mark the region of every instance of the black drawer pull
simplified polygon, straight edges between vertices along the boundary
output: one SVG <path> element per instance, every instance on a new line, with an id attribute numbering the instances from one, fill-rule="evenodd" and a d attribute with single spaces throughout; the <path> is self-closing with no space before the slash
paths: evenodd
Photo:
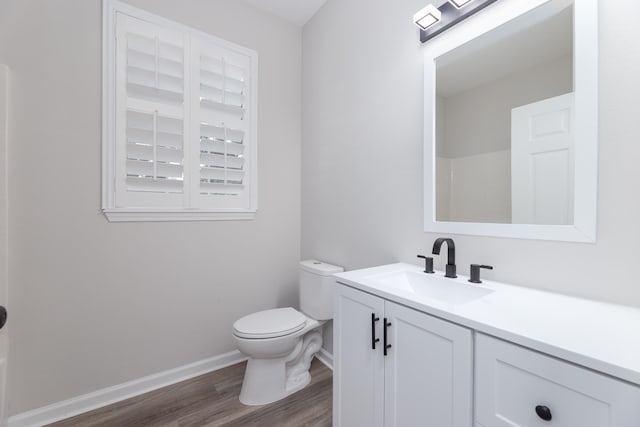
<path id="1" fill-rule="evenodd" d="M 380 341 L 380 339 L 376 338 L 375 331 L 375 322 L 380 321 L 379 317 L 375 317 L 375 313 L 371 313 L 371 329 L 372 349 L 375 350 L 376 348 L 376 343 Z"/>
<path id="2" fill-rule="evenodd" d="M 543 420 L 546 421 L 551 421 L 552 419 L 552 415 L 550 410 L 547 406 L 539 405 L 535 407 L 536 414 Z"/>
<path id="3" fill-rule="evenodd" d="M 383 340 L 383 350 L 384 356 L 387 356 L 388 352 L 386 351 L 393 346 L 392 345 L 388 343 L 388 336 L 387 329 L 390 325 L 391 327 L 391 322 L 387 322 L 387 318 L 384 318 Z"/>

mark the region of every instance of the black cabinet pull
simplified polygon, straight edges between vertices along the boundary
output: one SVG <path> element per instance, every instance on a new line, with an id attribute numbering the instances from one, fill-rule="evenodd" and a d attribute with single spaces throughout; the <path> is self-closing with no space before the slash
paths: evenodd
<path id="1" fill-rule="evenodd" d="M 391 322 L 388 322 L 387 318 L 384 318 L 383 340 L 383 350 L 384 356 L 387 356 L 388 352 L 386 351 L 393 346 L 392 345 L 388 343 L 388 336 L 387 329 L 390 325 L 391 327 Z"/>
<path id="2" fill-rule="evenodd" d="M 375 317 L 375 313 L 371 313 L 371 329 L 372 349 L 375 350 L 376 348 L 376 343 L 380 341 L 380 339 L 376 338 L 375 331 L 375 322 L 380 321 L 379 317 Z"/>
<path id="3" fill-rule="evenodd" d="M 535 407 L 535 411 L 536 413 L 542 420 L 547 421 L 551 421 L 552 419 L 552 415 L 550 410 L 547 406 L 539 405 Z"/>

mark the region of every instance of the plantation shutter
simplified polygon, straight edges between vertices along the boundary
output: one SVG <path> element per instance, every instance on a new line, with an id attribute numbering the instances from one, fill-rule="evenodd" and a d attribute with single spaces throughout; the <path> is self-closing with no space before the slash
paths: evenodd
<path id="1" fill-rule="evenodd" d="M 251 56 L 217 45 L 200 41 L 193 44 L 193 64 L 198 71 L 194 76 L 197 81 L 196 87 L 199 97 L 195 101 L 193 111 L 197 111 L 196 122 L 192 129 L 193 135 L 198 135 L 199 151 L 197 161 L 199 168 L 196 178 L 199 182 L 198 195 L 201 206 L 207 208 L 232 209 L 250 209 L 255 203 L 255 185 L 252 164 L 255 160 L 252 141 L 255 137 L 252 122 L 252 67 L 256 67 L 255 60 Z"/>
<path id="2" fill-rule="evenodd" d="M 186 54 L 185 37 L 181 32 L 118 13 L 117 18 L 117 63 L 116 154 L 120 159 L 127 158 L 125 162 L 119 161 L 116 167 L 116 205 L 128 207 L 173 207 L 180 208 L 184 206 L 186 193 L 185 164 L 187 146 L 185 128 L 186 85 L 185 58 Z"/>
<path id="3" fill-rule="evenodd" d="M 108 35 L 104 40 L 105 53 L 103 128 L 103 208 L 109 220 L 116 221 L 239 219 L 253 219 L 257 206 L 256 141 L 257 55 L 254 51 L 115 1 L 109 3 L 104 25 Z"/>

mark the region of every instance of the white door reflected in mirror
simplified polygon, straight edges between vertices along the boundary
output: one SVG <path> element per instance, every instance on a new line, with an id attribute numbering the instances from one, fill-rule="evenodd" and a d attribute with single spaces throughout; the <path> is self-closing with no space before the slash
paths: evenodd
<path id="1" fill-rule="evenodd" d="M 573 153 L 573 124 L 574 94 L 570 93 L 513 109 L 511 116 L 511 158 L 512 224 L 531 224 L 568 225 L 573 224 L 573 204 L 574 200 L 573 169 L 574 158 Z"/>

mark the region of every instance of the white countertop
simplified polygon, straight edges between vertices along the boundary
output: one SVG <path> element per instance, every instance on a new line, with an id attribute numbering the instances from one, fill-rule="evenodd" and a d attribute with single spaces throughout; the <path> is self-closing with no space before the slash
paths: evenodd
<path id="1" fill-rule="evenodd" d="M 474 286 L 489 288 L 495 291 L 477 300 L 458 305 L 453 305 L 395 288 L 391 288 L 371 279 L 371 276 L 400 271 L 422 272 L 422 268 L 408 264 L 399 263 L 335 274 L 336 281 L 452 322 L 550 355 L 640 385 L 640 309 L 626 306 L 583 299 L 486 280 L 480 285 L 474 285 L 467 282 L 468 277 L 459 275 L 457 279 L 446 279 Z M 442 276 L 442 271 L 434 274 Z"/>

